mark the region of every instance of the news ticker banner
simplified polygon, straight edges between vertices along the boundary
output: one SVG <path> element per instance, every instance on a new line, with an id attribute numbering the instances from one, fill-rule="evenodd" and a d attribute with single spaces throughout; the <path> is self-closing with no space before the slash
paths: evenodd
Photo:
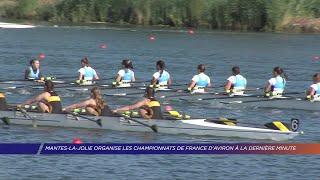
<path id="1" fill-rule="evenodd" d="M 47 155 L 70 154 L 299 154 L 320 155 L 320 144 L 298 144 L 276 143 L 257 144 L 253 143 L 237 144 L 238 143 L 222 144 L 193 144 L 181 143 L 175 144 L 171 143 L 143 144 L 145 143 L 135 144 L 131 143 L 125 144 L 95 144 L 87 143 L 81 144 L 59 143 L 37 143 L 35 144 L 0 144 L 0 154 L 36 154 Z"/>

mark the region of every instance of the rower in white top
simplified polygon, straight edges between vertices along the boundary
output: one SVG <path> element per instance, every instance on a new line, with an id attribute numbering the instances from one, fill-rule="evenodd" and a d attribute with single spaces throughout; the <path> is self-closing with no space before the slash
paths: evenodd
<path id="1" fill-rule="evenodd" d="M 161 60 L 158 60 L 156 64 L 157 72 L 153 74 L 153 77 L 151 81 L 151 87 L 155 88 L 155 90 L 161 90 L 168 89 L 172 83 L 172 79 L 170 75 L 165 69 L 165 62 Z"/>
<path id="2" fill-rule="evenodd" d="M 25 79 L 28 80 L 40 80 L 44 77 L 43 76 L 40 70 L 40 61 L 37 59 L 34 59 L 30 60 L 30 65 L 25 71 Z"/>
<path id="3" fill-rule="evenodd" d="M 212 86 L 211 85 L 210 79 L 205 73 L 205 65 L 203 64 L 199 64 L 197 70 L 198 68 L 198 75 L 193 76 L 193 77 L 190 84 L 189 85 L 188 90 L 191 94 L 198 93 L 204 93 L 208 92 L 208 87 Z"/>
<path id="4" fill-rule="evenodd" d="M 320 73 L 317 73 L 313 75 L 313 83 L 315 84 L 312 84 L 307 92 L 307 100 L 312 101 L 320 101 Z"/>
<path id="5" fill-rule="evenodd" d="M 269 80 L 266 85 L 264 89 L 265 95 L 267 97 L 281 97 L 285 89 L 286 81 L 287 78 L 285 74 L 284 73 L 283 69 L 282 69 L 279 67 L 275 67 L 273 70 L 273 75 L 274 77 Z"/>
<path id="6" fill-rule="evenodd" d="M 99 77 L 96 72 L 92 67 L 90 67 L 89 61 L 87 57 L 84 57 L 81 61 L 82 68 L 81 68 L 78 70 L 79 74 L 79 79 L 78 77 L 77 83 L 83 85 L 89 85 L 94 84 L 94 80 L 98 80 L 99 78 Z"/>
<path id="7" fill-rule="evenodd" d="M 115 81 L 114 83 L 113 81 L 113 85 L 117 87 L 129 87 L 131 86 L 131 82 L 135 82 L 135 76 L 133 70 L 132 72 L 133 66 L 132 61 L 128 59 L 126 59 L 122 61 L 122 69 L 118 71 Z"/>
<path id="8" fill-rule="evenodd" d="M 225 86 L 225 90 L 228 94 L 233 95 L 243 95 L 247 84 L 247 80 L 241 75 L 240 74 L 240 68 L 238 66 L 234 66 L 232 69 L 232 71 L 233 75 L 228 78 Z"/>

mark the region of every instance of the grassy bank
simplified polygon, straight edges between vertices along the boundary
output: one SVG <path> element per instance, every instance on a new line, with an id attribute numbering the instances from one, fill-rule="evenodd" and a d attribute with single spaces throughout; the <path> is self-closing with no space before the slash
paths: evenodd
<path id="1" fill-rule="evenodd" d="M 320 33 L 320 0 L 219 0 L 2 0 L 0 3 L 0 14 L 3 18 L 33 20 L 68 23 L 104 22 L 117 24 L 150 25 L 159 25 L 177 27 L 185 27 L 204 28 L 222 30 L 259 31 L 277 31 L 300 32 L 309 32 Z"/>

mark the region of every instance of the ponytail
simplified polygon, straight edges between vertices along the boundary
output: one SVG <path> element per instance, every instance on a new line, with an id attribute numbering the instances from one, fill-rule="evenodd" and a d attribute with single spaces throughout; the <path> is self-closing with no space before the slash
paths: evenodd
<path id="1" fill-rule="evenodd" d="M 278 66 L 274 68 L 273 71 L 277 73 L 279 75 L 286 80 L 288 80 L 288 76 L 286 74 L 283 69 Z"/>
<path id="2" fill-rule="evenodd" d="M 101 113 L 103 108 L 104 109 L 106 105 L 106 103 L 103 99 L 100 91 L 98 87 L 93 87 L 95 88 L 92 88 L 91 92 L 93 95 L 93 99 L 95 100 L 96 104 L 96 110 L 97 110 L 100 115 Z"/>
<path id="3" fill-rule="evenodd" d="M 87 57 L 85 57 L 80 61 L 85 64 L 85 66 L 89 67 L 90 65 L 89 66 L 89 61 Z"/>

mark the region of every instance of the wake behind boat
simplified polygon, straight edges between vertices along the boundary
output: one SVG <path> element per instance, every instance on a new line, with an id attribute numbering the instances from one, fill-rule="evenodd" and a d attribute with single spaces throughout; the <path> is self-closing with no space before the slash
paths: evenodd
<path id="1" fill-rule="evenodd" d="M 100 129 L 122 131 L 152 132 L 152 130 L 145 126 L 153 126 L 157 127 L 157 132 L 167 134 L 184 134 L 202 136 L 235 137 L 257 139 L 266 139 L 280 141 L 291 139 L 304 132 L 293 132 L 293 131 L 282 127 L 281 130 L 276 130 L 264 128 L 250 127 L 215 123 L 219 121 L 202 118 L 182 120 L 163 120 L 157 119 L 147 120 L 136 117 L 134 121 L 130 119 L 132 118 L 107 116 L 80 116 L 69 114 L 53 114 L 29 112 L 27 114 L 20 111 L 0 111 L 0 116 L 2 119 L 2 123 L 23 125 L 44 126 L 94 129 Z M 293 127 L 297 128 L 299 122 L 295 120 Z M 99 122 L 101 126 L 94 122 Z M 10 121 L 4 121 L 8 119 Z"/>

